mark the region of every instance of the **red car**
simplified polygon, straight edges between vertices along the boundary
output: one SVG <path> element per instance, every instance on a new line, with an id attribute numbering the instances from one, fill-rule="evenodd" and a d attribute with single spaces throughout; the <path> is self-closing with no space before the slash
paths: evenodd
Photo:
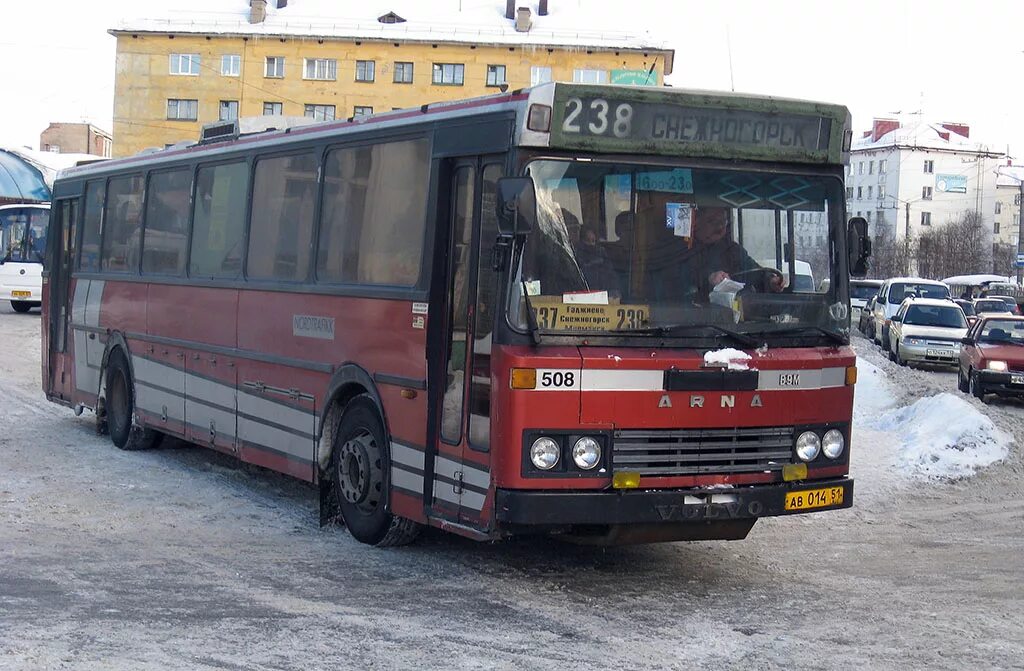
<path id="1" fill-rule="evenodd" d="M 985 394 L 997 394 L 1001 396 L 1024 396 L 1024 317 L 1005 315 L 981 316 L 963 339 L 959 357 L 958 385 L 961 392 L 969 393 L 984 401 Z"/>

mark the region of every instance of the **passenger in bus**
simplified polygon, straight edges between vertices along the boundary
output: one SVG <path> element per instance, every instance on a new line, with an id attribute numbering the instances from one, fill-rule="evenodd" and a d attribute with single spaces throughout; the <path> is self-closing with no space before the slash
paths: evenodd
<path id="1" fill-rule="evenodd" d="M 579 241 L 575 248 L 576 260 L 590 290 L 607 290 L 610 298 L 621 298 L 621 290 L 618 276 L 605 251 L 599 244 L 599 236 L 596 230 L 588 226 L 583 226 L 581 230 Z"/>
<path id="2" fill-rule="evenodd" d="M 615 219 L 615 230 L 617 241 L 604 244 L 604 249 L 611 265 L 617 275 L 621 288 L 626 289 L 629 285 L 632 248 L 634 241 L 634 216 L 632 212 L 626 211 L 618 214 Z"/>
<path id="3" fill-rule="evenodd" d="M 751 258 L 744 248 L 729 237 L 729 218 L 727 209 L 719 207 L 697 207 L 694 214 L 692 247 L 681 255 L 679 270 L 682 299 L 687 302 L 706 303 L 714 287 L 728 279 L 750 285 L 757 291 L 781 292 L 784 287 L 784 277 L 776 271 L 764 268 Z"/>

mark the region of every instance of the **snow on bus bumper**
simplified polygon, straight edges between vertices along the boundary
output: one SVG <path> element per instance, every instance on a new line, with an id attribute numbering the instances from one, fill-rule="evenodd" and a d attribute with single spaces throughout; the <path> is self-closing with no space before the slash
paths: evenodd
<path id="1" fill-rule="evenodd" d="M 747 519 L 851 508 L 853 501 L 853 478 L 838 478 L 793 484 L 785 483 L 736 487 L 729 489 L 619 490 L 591 492 L 496 490 L 496 518 L 499 524 L 521 526 L 616 525 Z"/>

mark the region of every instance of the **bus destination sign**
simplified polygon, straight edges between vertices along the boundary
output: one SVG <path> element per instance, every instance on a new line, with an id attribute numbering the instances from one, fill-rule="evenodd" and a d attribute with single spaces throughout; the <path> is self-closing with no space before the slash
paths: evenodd
<path id="1" fill-rule="evenodd" d="M 553 143 L 582 148 L 589 147 L 615 151 L 655 151 L 659 153 L 715 155 L 758 158 L 775 156 L 810 159 L 819 162 L 828 159 L 833 120 L 829 116 L 681 105 L 658 101 L 615 98 L 609 95 L 571 95 L 555 102 L 560 115 L 556 113 L 552 129 Z"/>

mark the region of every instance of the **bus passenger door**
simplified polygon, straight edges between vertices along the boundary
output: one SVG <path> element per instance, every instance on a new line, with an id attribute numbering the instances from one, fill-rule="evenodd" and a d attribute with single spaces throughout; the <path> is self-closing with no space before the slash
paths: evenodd
<path id="1" fill-rule="evenodd" d="M 43 371 L 47 394 L 62 400 L 70 401 L 72 389 L 72 369 L 68 347 L 70 312 L 70 290 L 72 265 L 74 260 L 79 206 L 77 199 L 68 199 L 56 202 L 51 215 L 52 221 L 48 235 L 52 237 L 49 247 L 52 252 L 49 262 L 49 272 L 48 283 L 45 289 L 47 300 L 44 304 L 45 318 L 47 322 L 47 370 Z"/>
<path id="2" fill-rule="evenodd" d="M 432 507 L 439 512 L 443 511 L 470 525 L 484 527 L 489 516 L 490 463 L 489 446 L 490 418 L 490 345 L 494 311 L 493 298 L 496 288 L 495 275 L 490 265 L 489 254 L 497 233 L 494 195 L 496 182 L 503 172 L 502 157 L 457 160 L 454 164 L 451 177 L 448 253 L 443 337 L 445 346 L 444 369 L 439 371 L 440 389 L 435 400 L 439 422 L 434 474 Z"/>

